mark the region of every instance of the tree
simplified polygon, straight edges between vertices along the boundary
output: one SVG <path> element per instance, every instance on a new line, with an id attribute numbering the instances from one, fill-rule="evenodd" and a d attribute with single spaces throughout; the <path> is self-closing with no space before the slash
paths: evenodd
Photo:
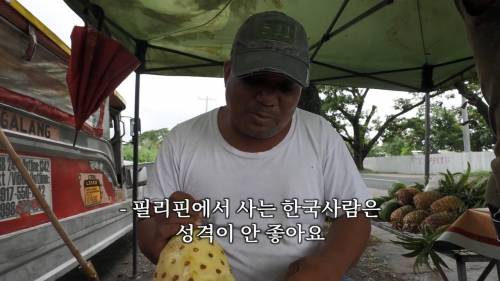
<path id="1" fill-rule="evenodd" d="M 472 109 L 468 109 L 469 115 L 469 123 L 471 139 L 471 151 L 480 151 L 493 148 L 496 139 L 489 119 L 489 106 L 486 102 L 481 92 L 481 88 L 476 78 L 465 82 L 459 82 L 455 84 L 459 94 L 466 98 L 468 104 L 472 105 Z"/>
<path id="2" fill-rule="evenodd" d="M 425 138 L 425 119 L 421 119 L 419 116 L 414 118 L 401 118 L 393 122 L 387 129 L 383 137 L 381 138 L 382 142 L 381 149 L 385 155 L 411 155 L 413 151 L 421 150 L 423 142 Z"/>
<path id="3" fill-rule="evenodd" d="M 431 153 L 436 153 L 440 150 L 457 151 L 463 151 L 463 146 L 462 125 L 459 118 L 461 114 L 460 108 L 453 108 L 449 109 L 443 106 L 442 102 L 433 102 L 431 105 L 431 130 L 430 139 Z M 383 138 L 383 144 L 381 149 L 385 154 L 392 155 L 408 155 L 412 151 L 423 151 L 425 148 L 425 129 L 424 108 L 419 108 L 416 117 L 405 119 L 401 119 L 397 122 L 394 122 Z M 472 122 L 470 122 L 471 142 L 471 151 L 481 151 L 492 147 L 492 141 L 493 136 L 487 127 L 484 120 L 475 108 L 470 108 L 469 112 Z"/>
<path id="4" fill-rule="evenodd" d="M 426 98 L 419 97 L 415 92 L 412 98 L 400 98 L 395 101 L 394 107 L 397 111 L 396 113 L 386 116 L 384 120 L 374 119 L 377 107 L 373 105 L 368 111 L 364 111 L 363 108 L 369 89 L 351 88 L 344 88 L 324 85 L 317 88 L 325 97 L 322 104 L 322 114 L 337 130 L 348 145 L 358 169 L 363 169 L 363 161 L 370 151 L 377 143 L 392 123 L 399 117 L 424 103 Z M 430 96 L 433 97 L 442 93 L 437 91 Z"/>
<path id="5" fill-rule="evenodd" d="M 477 80 L 471 80 L 469 81 L 464 81 L 455 83 L 455 86 L 459 94 L 465 98 L 469 104 L 475 107 L 478 114 L 477 117 L 482 117 L 485 122 L 483 124 L 489 124 L 489 116 L 488 118 L 489 107 L 484 98 L 481 92 L 480 86 Z"/>
<path id="6" fill-rule="evenodd" d="M 431 153 L 436 153 L 440 150 L 455 151 L 463 151 L 463 132 L 462 127 L 459 122 L 460 111 L 457 109 L 448 109 L 440 102 L 435 102 L 431 107 L 431 128 L 430 141 Z M 425 144 L 423 140 L 417 144 L 419 145 L 418 150 L 425 150 Z M 422 120 L 424 117 L 424 110 L 420 110 L 418 115 Z"/>
<path id="7" fill-rule="evenodd" d="M 168 133 L 170 131 L 166 128 L 162 128 L 162 129 L 143 132 L 140 136 L 139 151 L 139 163 L 147 162 L 151 162 L 155 161 L 160 145 Z M 132 161 L 133 159 L 133 147 L 131 143 L 127 143 L 122 146 L 124 159 Z"/>
<path id="8" fill-rule="evenodd" d="M 482 114 L 478 112 L 476 108 L 473 107 L 468 109 L 470 134 L 471 151 L 481 151 L 489 149 L 493 149 L 496 139 L 492 132 L 491 128 Z"/>

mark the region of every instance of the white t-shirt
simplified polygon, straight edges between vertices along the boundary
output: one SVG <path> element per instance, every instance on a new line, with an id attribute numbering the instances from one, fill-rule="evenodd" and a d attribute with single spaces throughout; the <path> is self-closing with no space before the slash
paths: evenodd
<path id="1" fill-rule="evenodd" d="M 167 135 L 153 168 L 153 174 L 149 175 L 146 197 L 154 199 L 167 198 L 175 191 L 182 191 L 190 194 L 196 199 L 210 198 L 210 209 L 214 211 L 217 202 L 224 203 L 226 197 L 229 201 L 229 218 L 222 212 L 216 212 L 210 215 L 209 221 L 214 227 L 214 237 L 224 248 L 237 281 L 271 280 L 282 281 L 290 263 L 303 256 L 314 254 L 322 245 L 323 241 L 306 241 L 310 236 L 310 227 L 314 225 L 322 226 L 325 219 L 325 212 L 321 212 L 325 202 L 329 200 L 329 206 L 335 210 L 334 198 L 341 200 L 351 200 L 355 197 L 362 204 L 371 197 L 341 137 L 325 119 L 317 115 L 298 109 L 294 113 L 291 127 L 285 138 L 277 145 L 268 151 L 256 153 L 243 152 L 229 145 L 222 136 L 217 125 L 218 108 L 178 125 Z M 275 245 L 265 233 L 272 228 L 279 229 L 289 231 Z M 252 227 L 252 223 L 256 224 L 257 232 L 251 231 L 250 238 L 254 232 L 259 243 L 246 243 L 242 231 L 246 233 Z M 232 224 L 232 243 L 228 242 L 230 236 L 221 237 L 216 234 L 215 230 L 222 227 L 228 228 Z M 253 199 L 253 203 L 258 208 L 253 210 L 253 219 L 249 218 L 250 214 L 241 208 L 243 201 L 245 207 L 249 209 L 249 199 Z M 293 205 L 281 204 L 283 202 L 293 202 L 294 198 L 299 206 L 310 207 L 287 213 L 283 210 L 291 211 Z M 298 234 L 300 226 L 304 232 L 300 244 Z M 275 212 L 266 207 L 276 207 Z M 338 208 L 338 216 L 344 213 Z M 318 217 L 314 218 L 314 211 L 318 212 Z M 266 218 L 272 214 L 275 218 Z M 291 218 L 297 214 L 299 218 Z"/>

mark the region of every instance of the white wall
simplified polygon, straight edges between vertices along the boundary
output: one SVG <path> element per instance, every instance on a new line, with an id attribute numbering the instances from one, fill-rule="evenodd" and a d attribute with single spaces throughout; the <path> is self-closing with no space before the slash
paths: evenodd
<path id="1" fill-rule="evenodd" d="M 494 153 L 491 151 L 486 151 L 482 152 L 463 152 L 457 153 L 453 152 L 449 152 L 441 154 L 430 154 L 430 173 L 434 173 L 445 172 L 447 168 L 452 172 L 462 172 L 466 170 L 468 161 L 470 163 L 472 171 L 490 170 L 490 163 L 494 158 Z M 364 168 L 379 172 L 401 173 L 408 174 L 424 174 L 425 170 L 425 155 L 413 155 L 411 156 L 400 156 L 378 157 L 367 157 L 364 161 Z"/>

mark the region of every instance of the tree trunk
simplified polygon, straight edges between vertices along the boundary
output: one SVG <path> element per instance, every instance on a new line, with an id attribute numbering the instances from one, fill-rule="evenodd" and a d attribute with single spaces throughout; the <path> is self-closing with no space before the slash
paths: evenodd
<path id="1" fill-rule="evenodd" d="M 365 157 L 363 155 L 363 151 L 362 153 L 361 149 L 357 148 L 358 149 L 354 149 L 353 154 L 353 158 L 357 168 L 359 169 L 357 170 L 363 170 L 364 168 L 363 161 Z"/>
<path id="2" fill-rule="evenodd" d="M 458 91 L 460 95 L 467 99 L 469 103 L 470 104 L 475 107 L 480 114 L 484 119 L 486 123 L 491 125 L 489 117 L 489 105 L 482 101 L 480 97 L 479 97 L 467 88 L 464 82 L 458 82 L 454 85 Z"/>

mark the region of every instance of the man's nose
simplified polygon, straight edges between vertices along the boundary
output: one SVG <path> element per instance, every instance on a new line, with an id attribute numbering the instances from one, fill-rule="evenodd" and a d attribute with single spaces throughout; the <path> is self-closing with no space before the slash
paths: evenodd
<path id="1" fill-rule="evenodd" d="M 256 95 L 256 100 L 260 103 L 266 106 L 270 106 L 271 107 L 276 105 L 277 104 L 277 100 L 278 90 L 274 87 L 261 87 L 258 91 Z"/>

